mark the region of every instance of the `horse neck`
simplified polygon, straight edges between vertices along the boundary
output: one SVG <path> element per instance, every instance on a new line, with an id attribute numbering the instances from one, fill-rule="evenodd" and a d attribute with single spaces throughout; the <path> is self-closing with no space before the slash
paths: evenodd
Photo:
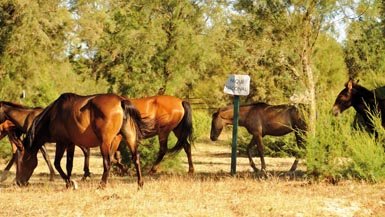
<path id="1" fill-rule="evenodd" d="M 368 109 L 370 113 L 376 111 L 377 107 L 376 103 L 377 99 L 375 97 L 374 93 L 370 91 L 363 87 L 360 86 L 356 88 L 357 92 L 353 95 L 352 101 L 352 105 L 357 112 L 366 117 L 368 116 Z"/>
<path id="2" fill-rule="evenodd" d="M 21 131 L 26 132 L 27 128 L 27 126 L 25 126 L 25 122 L 30 112 L 28 112 L 26 111 L 30 109 L 16 108 L 14 108 L 9 106 L 5 106 L 6 108 L 4 111 L 7 117 L 12 123 L 16 125 L 17 128 L 23 130 Z"/>
<path id="3" fill-rule="evenodd" d="M 233 108 L 229 108 L 228 110 L 222 111 L 220 115 L 222 119 L 225 123 L 227 125 L 231 125 L 233 124 L 233 120 L 234 110 Z M 238 121 L 238 125 L 240 126 L 244 126 L 245 119 L 244 116 L 246 116 L 241 114 L 245 112 L 245 108 L 244 107 L 240 107 L 239 112 Z"/>

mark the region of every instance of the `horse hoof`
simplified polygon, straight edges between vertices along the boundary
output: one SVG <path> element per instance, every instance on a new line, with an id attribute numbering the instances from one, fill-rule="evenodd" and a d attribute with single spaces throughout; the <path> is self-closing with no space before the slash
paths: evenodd
<path id="1" fill-rule="evenodd" d="M 92 178 L 89 176 L 83 176 L 81 180 L 81 181 L 86 182 L 84 181 L 88 181 Z"/>
<path id="2" fill-rule="evenodd" d="M 74 180 L 70 180 L 66 185 L 67 189 L 70 188 L 74 189 L 72 190 L 77 190 L 78 189 L 78 185 L 76 181 Z"/>
<path id="3" fill-rule="evenodd" d="M 99 187 L 98 185 L 98 189 L 102 189 L 101 190 L 105 189 L 107 184 L 104 182 L 100 182 Z"/>
<path id="4" fill-rule="evenodd" d="M 138 190 L 142 190 L 144 185 L 144 182 L 142 181 L 138 181 Z"/>

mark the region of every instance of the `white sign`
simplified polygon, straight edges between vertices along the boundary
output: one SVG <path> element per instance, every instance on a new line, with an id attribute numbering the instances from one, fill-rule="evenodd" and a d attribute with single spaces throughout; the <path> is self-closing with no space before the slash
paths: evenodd
<path id="1" fill-rule="evenodd" d="M 250 83 L 250 76 L 248 75 L 240 75 L 232 74 L 234 75 L 230 75 L 228 79 L 224 88 L 224 93 L 230 94 L 233 95 L 237 95 L 244 96 L 249 95 Z"/>

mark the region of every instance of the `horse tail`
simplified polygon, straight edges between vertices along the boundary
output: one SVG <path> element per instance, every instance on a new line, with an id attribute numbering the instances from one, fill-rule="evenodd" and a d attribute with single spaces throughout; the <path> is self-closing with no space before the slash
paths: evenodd
<path id="1" fill-rule="evenodd" d="M 143 121 L 141 117 L 140 113 L 132 103 L 127 99 L 125 99 L 121 101 L 121 105 L 124 111 L 124 115 L 123 122 L 121 130 L 121 133 L 128 139 L 129 132 L 126 130 L 130 130 L 126 127 L 133 127 L 135 130 L 136 142 L 138 142 L 143 138 L 143 134 L 142 129 L 144 130 L 146 129 L 146 125 Z"/>
<path id="2" fill-rule="evenodd" d="M 184 109 L 184 115 L 181 121 L 176 128 L 177 129 L 179 130 L 180 134 L 180 135 L 176 144 L 173 148 L 168 151 L 173 154 L 179 152 L 184 146 L 191 148 L 191 144 L 193 144 L 193 129 L 192 114 L 192 110 L 190 104 L 186 101 L 182 101 L 182 105 Z"/>

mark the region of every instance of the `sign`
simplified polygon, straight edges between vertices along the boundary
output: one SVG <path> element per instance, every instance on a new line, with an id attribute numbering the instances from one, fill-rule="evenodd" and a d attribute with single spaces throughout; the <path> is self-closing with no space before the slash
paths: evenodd
<path id="1" fill-rule="evenodd" d="M 225 85 L 224 89 L 224 93 L 226 93 L 232 95 L 246 96 L 249 95 L 250 83 L 250 76 L 248 75 L 240 75 L 232 74 L 234 75 L 230 75 Z"/>
<path id="2" fill-rule="evenodd" d="M 232 144 L 231 159 L 231 166 L 230 171 L 232 175 L 236 175 L 236 168 L 237 146 L 237 134 L 238 130 L 239 110 L 239 97 L 241 96 L 245 96 L 249 94 L 250 81 L 250 77 L 247 75 L 240 75 L 232 74 L 234 75 L 230 75 L 225 85 L 224 89 L 224 93 L 234 95 L 233 126 Z"/>

